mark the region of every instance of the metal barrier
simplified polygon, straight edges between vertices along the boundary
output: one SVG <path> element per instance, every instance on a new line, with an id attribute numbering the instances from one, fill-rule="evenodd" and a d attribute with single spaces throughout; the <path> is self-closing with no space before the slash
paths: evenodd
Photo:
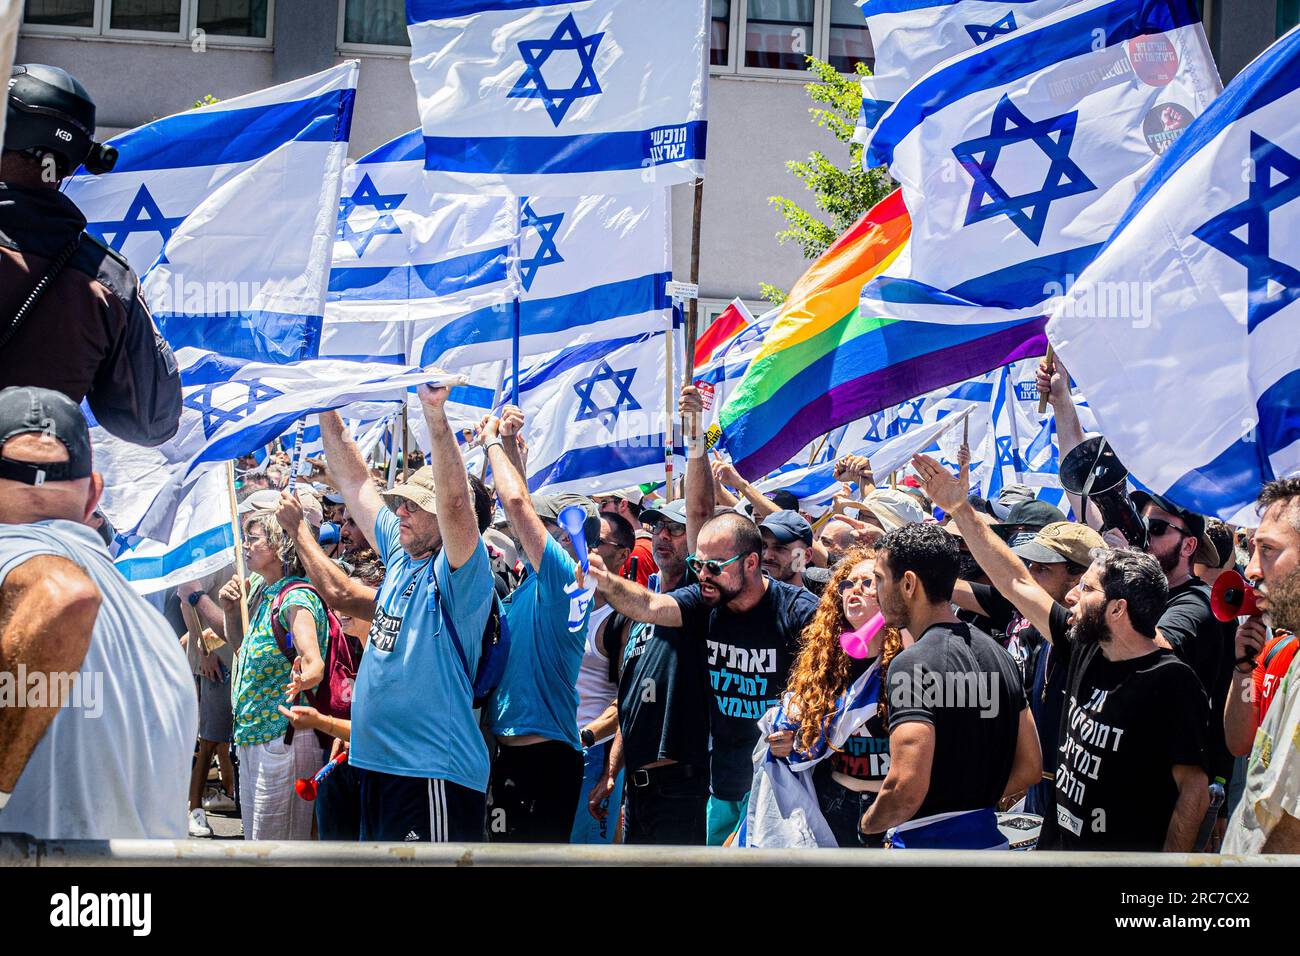
<path id="1" fill-rule="evenodd" d="M 1300 866 L 1300 856 L 1275 855 L 1246 857 L 1209 854 L 1010 852 L 916 850 L 818 849 L 746 850 L 705 847 L 672 847 L 397 843 L 267 842 L 187 840 L 40 841 L 24 835 L 0 834 L 0 867 L 173 866 L 613 866 L 866 866 L 895 868 L 946 866 L 1013 867 L 1225 867 Z"/>

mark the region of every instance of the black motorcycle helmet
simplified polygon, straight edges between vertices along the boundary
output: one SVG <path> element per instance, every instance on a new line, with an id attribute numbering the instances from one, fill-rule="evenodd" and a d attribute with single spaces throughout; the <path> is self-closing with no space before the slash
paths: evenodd
<path id="1" fill-rule="evenodd" d="M 117 159 L 117 150 L 94 142 L 96 106 L 85 88 L 70 74 L 59 68 L 41 64 L 22 64 L 13 67 L 9 84 L 3 149 L 38 155 L 48 153 L 54 155 L 59 162 L 58 174 L 66 177 L 83 164 L 92 175 L 112 171 Z"/>

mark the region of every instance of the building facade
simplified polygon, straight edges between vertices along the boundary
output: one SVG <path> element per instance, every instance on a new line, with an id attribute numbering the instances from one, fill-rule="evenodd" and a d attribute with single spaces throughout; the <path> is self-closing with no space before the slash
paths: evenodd
<path id="1" fill-rule="evenodd" d="M 77 75 L 97 101 L 102 134 L 111 134 L 190 107 L 208 95 L 223 100 L 315 72 L 352 57 L 362 61 L 350 151 L 355 158 L 419 124 L 414 87 L 409 72 L 404 0 L 27 0 L 16 61 L 55 64 Z M 706 320 L 737 295 L 760 312 L 759 283 L 789 288 L 806 266 L 796 245 L 780 245 L 774 236 L 785 224 L 767 198 L 778 194 L 812 201 L 784 165 L 819 149 L 834 161 L 847 161 L 847 148 L 810 120 L 804 57 L 811 54 L 851 73 L 857 61 L 871 62 L 871 43 L 854 0 L 710 0 L 712 17 L 708 157 L 701 232 L 700 287 Z M 1200 0 L 1212 49 L 1225 81 L 1300 19 L 1300 0 Z M 685 186 L 673 189 L 674 272 L 680 279 L 689 275 L 692 189 Z"/>

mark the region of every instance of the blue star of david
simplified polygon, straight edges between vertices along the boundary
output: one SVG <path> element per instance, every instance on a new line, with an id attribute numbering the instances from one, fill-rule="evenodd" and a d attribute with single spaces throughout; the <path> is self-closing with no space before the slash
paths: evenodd
<path id="1" fill-rule="evenodd" d="M 210 438 L 217 429 L 227 422 L 238 422 L 251 413 L 259 403 L 284 394 L 276 389 L 259 382 L 247 383 L 247 395 L 244 404 L 228 408 L 213 403 L 213 397 L 216 389 L 227 383 L 212 383 L 203 386 L 184 398 L 184 405 L 200 413 L 203 417 L 202 425 L 205 439 Z"/>
<path id="2" fill-rule="evenodd" d="M 595 75 L 594 55 L 604 35 L 599 33 L 583 37 L 571 12 L 560 24 L 548 40 L 525 40 L 518 43 L 520 54 L 525 64 L 525 72 L 506 95 L 511 98 L 534 98 L 541 99 L 554 125 L 558 126 L 576 99 L 600 94 L 602 90 Z M 569 89 L 553 89 L 547 82 L 541 68 L 556 51 L 575 51 L 580 61 L 578 76 Z"/>
<path id="3" fill-rule="evenodd" d="M 884 419 L 884 412 L 878 412 L 870 415 L 869 419 L 867 432 L 864 436 L 864 440 L 869 441 L 882 441 L 879 428 Z"/>
<path id="4" fill-rule="evenodd" d="M 898 415 L 899 434 L 903 433 L 913 425 L 920 425 L 924 423 L 920 409 L 924 399 L 906 401 L 899 406 Z"/>
<path id="5" fill-rule="evenodd" d="M 1250 182 L 1248 198 L 1214 217 L 1195 230 L 1193 235 L 1245 267 L 1247 271 L 1247 331 L 1253 331 L 1257 326 L 1300 296 L 1300 271 L 1270 256 L 1269 216 L 1272 211 L 1300 196 L 1300 160 L 1253 131 L 1251 135 L 1251 155 L 1254 174 Z M 1235 235 L 1245 227 L 1245 239 Z M 1283 177 L 1274 183 L 1274 171 Z"/>
<path id="6" fill-rule="evenodd" d="M 531 207 L 529 200 L 525 200 L 521 208 L 521 229 L 534 228 L 540 243 L 532 258 L 520 261 L 521 280 L 525 290 L 530 290 L 538 269 L 565 261 L 556 248 L 555 234 L 564 217 L 562 212 L 544 216 L 537 215 Z"/>
<path id="7" fill-rule="evenodd" d="M 966 24 L 965 28 L 972 40 L 977 46 L 988 42 L 996 37 L 1014 32 L 1018 28 L 1012 11 L 1008 11 L 1003 18 L 990 25 L 985 26 L 974 24 Z"/>
<path id="8" fill-rule="evenodd" d="M 341 197 L 339 218 L 338 237 L 348 242 L 352 247 L 358 258 L 363 256 L 369 244 L 375 236 L 402 233 L 391 212 L 399 206 L 408 194 L 380 194 L 367 173 L 362 178 L 351 196 Z M 350 222 L 350 215 L 359 207 L 372 207 L 378 214 L 368 229 L 359 231 L 353 228 Z"/>
<path id="9" fill-rule="evenodd" d="M 996 463 L 997 467 L 1008 466 L 1017 467 L 1020 461 L 1018 449 L 1012 448 L 1012 439 L 1008 437 L 998 437 L 995 442 L 996 450 Z"/>
<path id="10" fill-rule="evenodd" d="M 972 139 L 957 145 L 952 151 L 974 180 L 964 224 L 969 225 L 1005 214 L 1036 246 L 1040 242 L 1052 201 L 1095 190 L 1096 186 L 1068 156 L 1075 132 L 1078 110 L 1035 122 L 1031 121 L 1004 94 L 995 108 L 989 135 Z M 1052 160 L 1042 188 L 1019 197 L 1011 197 L 993 178 L 993 171 L 1003 148 L 1021 142 L 1033 142 Z"/>
<path id="11" fill-rule="evenodd" d="M 136 233 L 159 233 L 164 246 L 170 238 L 174 229 L 182 223 L 187 216 L 166 217 L 144 184 L 142 183 L 121 220 L 87 222 L 86 230 L 116 251 L 120 252 L 127 238 Z M 166 262 L 165 256 L 161 261 Z"/>
<path id="12" fill-rule="evenodd" d="M 601 360 L 588 378 L 574 384 L 574 388 L 580 401 L 580 407 L 574 423 L 594 419 L 601 421 L 610 431 L 622 410 L 641 410 L 641 406 L 629 391 L 636 372 L 636 368 L 616 371 L 605 360 Z M 609 382 L 617 391 L 612 403 L 606 406 L 598 405 L 593 395 L 594 388 L 602 382 Z"/>

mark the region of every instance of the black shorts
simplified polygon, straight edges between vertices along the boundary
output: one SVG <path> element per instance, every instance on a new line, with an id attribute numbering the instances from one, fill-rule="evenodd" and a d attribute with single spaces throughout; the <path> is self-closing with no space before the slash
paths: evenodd
<path id="1" fill-rule="evenodd" d="M 568 843 L 571 836 L 575 810 L 582 787 L 584 772 L 582 752 L 560 742 L 550 740 L 529 745 L 499 747 L 492 769 L 489 791 L 488 839 L 492 842 L 537 843 Z"/>
<path id="2" fill-rule="evenodd" d="M 445 780 L 399 776 L 354 767 L 360 786 L 360 840 L 364 842 L 483 842 L 486 794 Z"/>

